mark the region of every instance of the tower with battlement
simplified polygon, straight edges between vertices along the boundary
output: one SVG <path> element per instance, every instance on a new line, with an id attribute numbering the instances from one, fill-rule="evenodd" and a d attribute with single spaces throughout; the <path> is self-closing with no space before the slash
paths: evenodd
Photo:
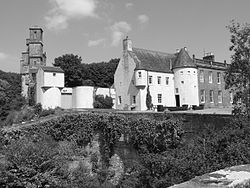
<path id="1" fill-rule="evenodd" d="M 38 70 L 41 66 L 46 66 L 46 54 L 43 50 L 43 31 L 41 27 L 35 26 L 29 28 L 29 37 L 26 41 L 27 50 L 23 52 L 22 51 L 22 56 L 20 62 L 20 72 L 22 79 L 22 94 L 27 100 L 34 98 L 36 91 L 35 92 L 36 78 L 36 74 Z"/>

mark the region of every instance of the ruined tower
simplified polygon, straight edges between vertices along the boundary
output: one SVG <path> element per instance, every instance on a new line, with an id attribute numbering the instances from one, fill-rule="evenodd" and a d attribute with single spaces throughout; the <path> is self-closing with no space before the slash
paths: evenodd
<path id="1" fill-rule="evenodd" d="M 22 51 L 22 56 L 20 62 L 20 72 L 22 79 L 22 94 L 27 100 L 28 101 L 31 99 L 33 99 L 35 94 L 36 76 L 37 71 L 40 66 L 46 66 L 46 53 L 43 52 L 43 29 L 37 26 L 33 27 L 29 28 L 29 37 L 26 41 L 27 50 L 23 52 Z"/>

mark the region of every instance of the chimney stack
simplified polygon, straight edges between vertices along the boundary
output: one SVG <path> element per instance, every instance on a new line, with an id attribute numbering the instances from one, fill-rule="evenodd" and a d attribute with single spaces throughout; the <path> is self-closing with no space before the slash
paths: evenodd
<path id="1" fill-rule="evenodd" d="M 126 37 L 123 41 L 123 51 L 132 51 L 132 42 L 128 37 L 127 35 Z"/>

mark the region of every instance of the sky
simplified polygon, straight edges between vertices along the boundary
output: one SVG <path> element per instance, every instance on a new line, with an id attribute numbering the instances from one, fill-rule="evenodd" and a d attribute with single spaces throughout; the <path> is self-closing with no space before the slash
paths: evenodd
<path id="1" fill-rule="evenodd" d="M 187 47 L 190 57 L 194 54 L 198 58 L 202 58 L 205 52 L 210 52 L 214 53 L 216 61 L 225 61 L 230 62 L 231 51 L 229 51 L 230 41 L 230 34 L 226 26 L 230 24 L 233 19 L 241 24 L 250 22 L 250 0 L 0 0 L 0 70 L 11 72 L 19 72 L 21 53 L 27 49 L 25 41 L 29 36 L 29 28 L 36 25 L 42 27 L 44 31 L 43 41 L 44 43 L 44 50 L 47 54 L 47 65 L 51 66 L 55 58 L 65 54 L 74 54 L 82 57 L 82 63 L 89 63 L 107 61 L 113 58 L 120 58 L 122 54 L 122 40 L 127 36 L 131 39 L 134 47 L 170 53 L 175 53 L 177 49 Z"/>

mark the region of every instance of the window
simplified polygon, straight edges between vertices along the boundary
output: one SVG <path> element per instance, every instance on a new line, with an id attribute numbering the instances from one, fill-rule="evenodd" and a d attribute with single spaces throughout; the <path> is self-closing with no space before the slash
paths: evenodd
<path id="1" fill-rule="evenodd" d="M 210 103 L 213 103 L 214 101 L 214 92 L 215 91 L 211 90 L 209 92 L 209 99 Z"/>
<path id="2" fill-rule="evenodd" d="M 212 83 L 212 71 L 209 71 L 209 83 Z"/>
<path id="3" fill-rule="evenodd" d="M 138 77 L 141 78 L 142 76 L 141 72 L 138 72 Z"/>
<path id="4" fill-rule="evenodd" d="M 218 103 L 222 103 L 222 91 L 218 91 Z"/>
<path id="5" fill-rule="evenodd" d="M 180 74 L 183 75 L 183 71 L 180 71 Z"/>
<path id="6" fill-rule="evenodd" d="M 184 81 L 181 81 L 182 84 L 184 84 Z"/>
<path id="7" fill-rule="evenodd" d="M 230 103 L 233 103 L 233 91 L 230 91 L 229 95 L 230 93 Z"/>
<path id="8" fill-rule="evenodd" d="M 149 84 L 152 84 L 152 81 L 153 77 L 151 76 L 149 76 Z"/>
<path id="9" fill-rule="evenodd" d="M 157 79 L 158 84 L 161 84 L 161 76 L 158 76 Z"/>
<path id="10" fill-rule="evenodd" d="M 175 88 L 175 93 L 178 94 L 178 88 Z"/>
<path id="11" fill-rule="evenodd" d="M 133 96 L 132 101 L 133 104 L 136 104 L 136 96 Z"/>
<path id="12" fill-rule="evenodd" d="M 122 103 L 122 99 L 121 96 L 118 96 L 118 104 L 121 104 Z"/>
<path id="13" fill-rule="evenodd" d="M 56 76 L 56 73 L 53 73 L 53 76 Z"/>
<path id="14" fill-rule="evenodd" d="M 219 72 L 217 72 L 217 83 L 220 84 L 221 84 L 221 73 Z"/>
<path id="15" fill-rule="evenodd" d="M 162 103 L 162 94 L 158 94 L 158 103 Z"/>
<path id="16" fill-rule="evenodd" d="M 188 71 L 189 76 L 190 75 L 190 71 Z"/>
<path id="17" fill-rule="evenodd" d="M 169 85 L 169 77 L 166 77 L 166 85 Z"/>
<path id="18" fill-rule="evenodd" d="M 134 85 L 134 80 L 132 80 L 132 84 Z"/>
<path id="19" fill-rule="evenodd" d="M 202 90 L 200 91 L 201 103 L 205 103 L 205 90 Z"/>
<path id="20" fill-rule="evenodd" d="M 204 82 L 204 70 L 200 70 L 200 82 Z"/>

